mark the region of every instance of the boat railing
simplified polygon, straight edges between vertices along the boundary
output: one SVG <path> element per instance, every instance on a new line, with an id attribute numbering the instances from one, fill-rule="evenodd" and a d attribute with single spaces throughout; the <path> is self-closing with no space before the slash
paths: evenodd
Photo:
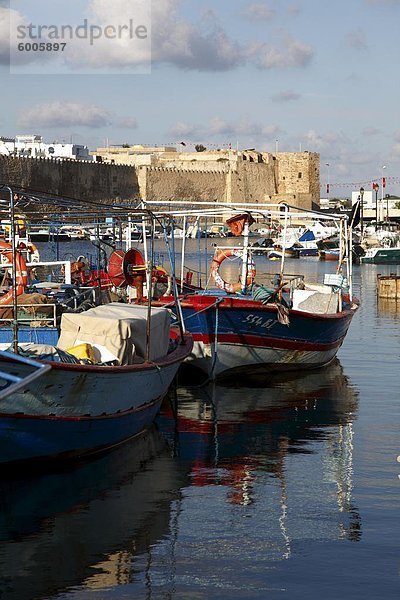
<path id="1" fill-rule="evenodd" d="M 26 263 L 26 266 L 33 269 L 37 269 L 39 267 L 50 267 L 53 269 L 58 269 L 60 273 L 65 284 L 71 284 L 71 261 L 66 260 L 64 261 L 46 261 L 30 262 Z M 0 264 L 0 269 L 8 269 L 12 270 L 13 266 L 11 263 L 4 263 L 6 262 Z"/>
<path id="2" fill-rule="evenodd" d="M 39 363 L 33 360 L 5 351 L 1 351 L 0 356 L 4 361 L 11 360 L 11 365 L 16 363 L 22 366 L 31 368 L 31 372 L 25 375 L 16 375 L 13 373 L 9 372 L 9 366 L 1 365 L 0 370 L 0 380 L 2 380 L 0 387 L 0 400 L 3 400 L 13 393 L 18 391 L 22 388 L 24 388 L 33 381 L 47 372 L 51 369 L 51 365 Z"/>
<path id="3" fill-rule="evenodd" d="M 49 303 L 50 304 L 18 304 L 18 312 L 16 322 L 17 320 L 18 325 L 27 324 L 32 327 L 37 327 L 41 326 L 48 327 L 56 327 L 57 319 L 57 305 Z M 12 314 L 10 317 L 0 317 L 0 327 L 8 324 L 11 325 L 14 323 L 14 318 Z M 13 304 L 3 304 L 0 308 L 13 310 Z M 44 309 L 45 313 L 40 311 Z"/>

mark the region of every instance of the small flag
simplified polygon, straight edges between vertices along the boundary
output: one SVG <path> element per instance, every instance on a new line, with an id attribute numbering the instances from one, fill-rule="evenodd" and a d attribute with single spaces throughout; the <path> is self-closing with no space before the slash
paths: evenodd
<path id="1" fill-rule="evenodd" d="M 360 223 L 361 217 L 361 199 L 360 195 L 359 195 L 356 203 L 353 205 L 349 219 L 349 226 L 350 228 L 354 228 Z"/>
<path id="2" fill-rule="evenodd" d="M 326 187 L 326 193 L 329 194 L 330 188 L 330 184 L 328 183 Z"/>
<path id="3" fill-rule="evenodd" d="M 386 177 L 382 177 L 382 185 L 384 189 L 386 186 Z"/>

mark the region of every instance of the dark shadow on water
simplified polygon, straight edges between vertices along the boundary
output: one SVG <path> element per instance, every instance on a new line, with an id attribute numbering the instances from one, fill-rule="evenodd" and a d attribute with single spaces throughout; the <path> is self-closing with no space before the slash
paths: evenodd
<path id="1" fill-rule="evenodd" d="M 96 459 L 65 467 L 62 471 L 50 473 L 20 473 L 10 477 L 3 476 L 0 485 L 1 504 L 0 531 L 0 597 L 9 600 L 31 600 L 59 594 L 72 586 L 83 585 L 88 589 L 126 584 L 134 579 L 132 564 L 136 555 L 149 552 L 150 546 L 169 533 L 171 502 L 179 496 L 179 491 L 186 481 L 173 459 L 163 436 L 154 428 L 148 433 Z"/>

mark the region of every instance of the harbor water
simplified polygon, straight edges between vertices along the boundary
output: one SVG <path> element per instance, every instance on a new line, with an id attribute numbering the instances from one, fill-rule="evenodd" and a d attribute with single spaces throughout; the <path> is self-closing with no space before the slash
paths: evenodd
<path id="1" fill-rule="evenodd" d="M 294 374 L 200 386 L 192 376 L 182 376 L 175 395 L 165 402 L 152 432 L 98 458 L 50 472 L 33 472 L 29 469 L 1 475 L 0 560 L 0 598 L 7 600 L 57 599 L 62 600 L 189 599 L 308 599 L 397 599 L 400 595 L 400 478 L 400 302 L 378 300 L 376 274 L 400 273 L 400 266 L 354 266 L 354 290 L 361 303 L 336 361 L 324 369 Z M 311 257 L 287 261 L 287 272 L 305 274 L 316 281 L 336 266 Z M 85 242 L 59 245 L 57 258 L 70 258 L 88 252 Z M 256 256 L 258 278 L 267 280 L 278 264 Z M 44 258 L 54 258 L 55 246 L 40 247 Z M 188 258 L 196 269 L 197 251 L 193 242 Z M 174 420 L 175 399 L 178 415 Z"/>

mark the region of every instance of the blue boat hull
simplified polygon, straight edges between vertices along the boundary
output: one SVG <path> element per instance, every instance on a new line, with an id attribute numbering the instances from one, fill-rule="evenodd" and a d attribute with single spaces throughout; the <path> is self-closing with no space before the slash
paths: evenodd
<path id="1" fill-rule="evenodd" d="M 132 410 L 112 415 L 93 417 L 65 418 L 48 416 L 44 417 L 34 417 L 26 415 L 0 415 L 0 463 L 7 463 L 31 460 L 70 458 L 81 456 L 99 451 L 119 444 L 146 430 L 153 422 L 159 410 L 162 400 L 162 396 L 153 402 Z"/>
<path id="2" fill-rule="evenodd" d="M 147 429 L 154 420 L 162 401 L 182 362 L 191 352 L 193 346 L 192 337 L 187 334 L 170 352 L 156 361 L 140 362 L 130 365 L 110 366 L 51 362 L 51 369 L 43 375 L 2 399 L 0 417 L 0 464 L 36 459 L 67 458 L 95 452 L 118 444 Z M 0 366 L 3 371 L 14 376 L 25 377 L 30 368 L 8 356 L 0 356 Z M 0 389 L 4 380 L 0 379 Z"/>
<path id="3" fill-rule="evenodd" d="M 295 310 L 289 310 L 289 325 L 282 324 L 278 319 L 277 308 L 275 304 L 264 305 L 258 301 L 208 295 L 210 296 L 194 296 L 182 299 L 182 310 L 186 326 L 193 336 L 195 343 L 191 359 L 193 365 L 203 370 L 210 376 L 215 377 L 228 375 L 233 371 L 261 370 L 274 371 L 316 368 L 327 364 L 333 360 L 344 339 L 358 305 L 353 305 L 346 310 L 332 314 L 318 314 Z"/>

